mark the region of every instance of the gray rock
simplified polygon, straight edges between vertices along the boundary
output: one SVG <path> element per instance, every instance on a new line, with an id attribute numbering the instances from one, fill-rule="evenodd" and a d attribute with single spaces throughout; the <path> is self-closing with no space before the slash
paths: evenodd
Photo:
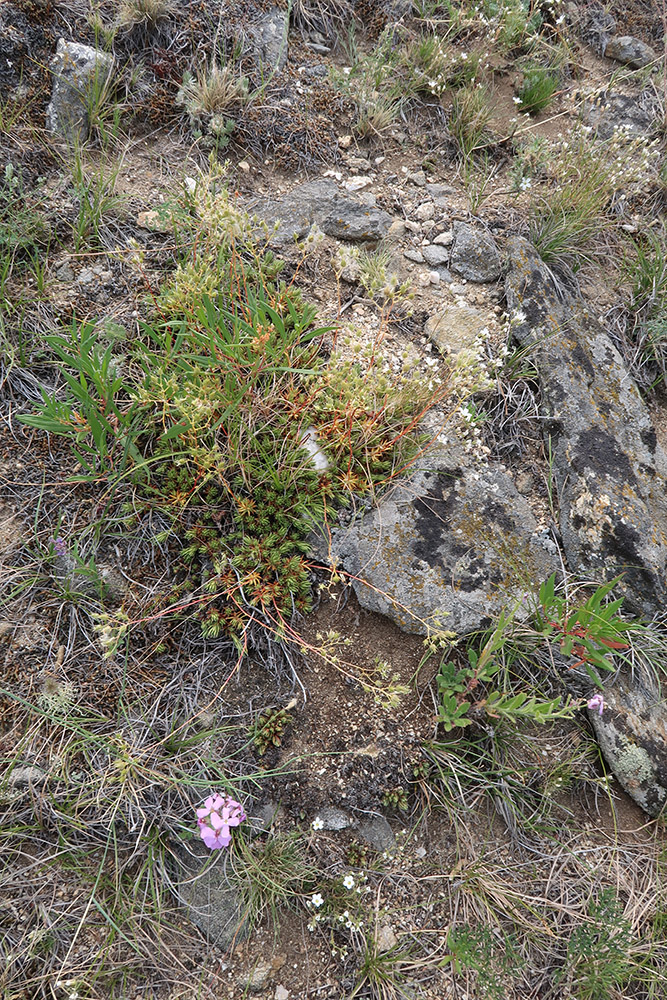
<path id="1" fill-rule="evenodd" d="M 650 46 L 633 36 L 625 35 L 612 37 L 608 42 L 605 51 L 606 56 L 636 69 L 641 68 L 657 60 L 657 55 Z"/>
<path id="2" fill-rule="evenodd" d="M 633 611 L 652 613 L 663 608 L 665 592 L 664 579 L 667 562 L 667 508 L 666 491 L 667 459 L 658 444 L 648 411 L 620 356 L 601 326 L 589 315 L 583 303 L 557 288 L 550 271 L 525 239 L 513 238 L 508 244 L 511 266 L 505 285 L 509 308 L 515 311 L 514 335 L 522 346 L 531 348 L 531 356 L 539 373 L 543 401 L 544 433 L 553 457 L 553 474 L 559 497 L 561 536 L 571 571 L 595 579 L 609 579 L 624 573 L 619 590 L 624 592 Z"/>
<path id="3" fill-rule="evenodd" d="M 421 187 L 425 187 L 427 182 L 427 178 L 425 173 L 423 170 L 419 170 L 408 174 L 407 179 L 408 181 L 416 186 Z"/>
<path id="4" fill-rule="evenodd" d="M 424 246 L 422 252 L 424 260 L 432 267 L 446 266 L 448 264 L 450 255 L 449 251 L 446 247 L 439 245 Z"/>
<path id="5" fill-rule="evenodd" d="M 358 836 L 376 850 L 381 851 L 389 850 L 395 846 L 395 838 L 392 829 L 385 817 L 378 815 L 374 815 L 360 820 L 357 829 Z"/>
<path id="6" fill-rule="evenodd" d="M 286 12 L 277 8 L 272 8 L 251 27 L 248 33 L 253 46 L 258 64 L 263 71 L 271 74 L 283 69 L 287 61 L 288 51 L 288 17 Z"/>
<path id="7" fill-rule="evenodd" d="M 255 965 L 248 974 L 240 977 L 238 981 L 240 987 L 247 991 L 256 992 L 262 991 L 265 987 L 269 978 L 273 971 L 273 966 L 271 962 L 263 960 Z"/>
<path id="8" fill-rule="evenodd" d="M 43 784 L 46 778 L 46 772 L 40 767 L 33 765 L 26 765 L 22 766 L 17 766 L 12 769 L 7 778 L 7 783 L 10 788 L 15 789 L 30 786 L 38 786 Z"/>
<path id="9" fill-rule="evenodd" d="M 172 855 L 171 887 L 186 910 L 189 920 L 202 932 L 208 943 L 224 951 L 248 937 L 249 927 L 244 915 L 245 907 L 241 890 L 230 884 L 226 878 L 220 851 L 211 852 L 197 840 L 188 848 L 178 846 Z"/>
<path id="10" fill-rule="evenodd" d="M 276 232 L 271 236 L 272 245 L 281 247 L 305 236 L 315 222 L 326 234 L 336 238 L 354 241 L 378 241 L 388 233 L 392 220 L 388 214 L 375 207 L 373 195 L 368 195 L 354 198 L 341 194 L 335 183 L 326 179 L 319 179 L 298 185 L 278 200 L 266 199 L 248 207 L 271 228 L 277 226 Z"/>
<path id="11" fill-rule="evenodd" d="M 262 201 L 252 208 L 255 214 L 267 224 L 271 230 L 277 225 L 277 230 L 271 237 L 272 244 L 278 247 L 283 246 L 306 235 L 314 222 L 318 222 L 331 211 L 339 196 L 339 191 L 334 181 L 323 179 L 318 179 L 298 185 L 284 196 L 276 200 L 270 199 Z"/>
<path id="12" fill-rule="evenodd" d="M 339 197 L 334 207 L 321 222 L 321 228 L 328 235 L 335 238 L 355 242 L 377 242 L 386 236 L 393 221 L 391 215 L 376 207 L 368 206 L 354 199 L 345 197 Z"/>
<path id="13" fill-rule="evenodd" d="M 70 283 L 74 281 L 75 277 L 73 269 L 68 261 L 64 261 L 57 266 L 55 274 L 57 280 L 64 284 Z"/>
<path id="14" fill-rule="evenodd" d="M 533 590 L 559 566 L 556 556 L 543 546 L 532 511 L 506 474 L 496 469 L 476 470 L 462 466 L 462 456 L 454 446 L 430 450 L 410 478 L 393 488 L 376 507 L 346 528 L 332 534 L 331 553 L 339 565 L 352 575 L 354 589 L 362 607 L 387 615 L 406 631 L 424 635 L 431 628 L 451 629 L 461 634 L 478 629 L 528 590 Z"/>
<path id="15" fill-rule="evenodd" d="M 109 79 L 114 63 L 113 57 L 107 53 L 76 42 L 69 42 L 61 38 L 58 42 L 56 52 L 50 63 L 53 78 L 52 97 L 47 109 L 47 126 L 49 130 L 71 141 L 83 142 L 87 138 L 89 126 L 89 109 L 91 102 L 98 99 Z"/>
<path id="16" fill-rule="evenodd" d="M 488 233 L 477 230 L 465 223 L 455 222 L 453 228 L 454 237 L 452 245 L 450 267 L 453 272 L 468 280 L 480 283 L 493 281 L 499 278 L 502 268 L 501 256 L 494 240 Z"/>
<path id="17" fill-rule="evenodd" d="M 351 817 L 340 809 L 330 806 L 326 806 L 318 811 L 318 818 L 322 820 L 323 824 L 323 829 L 329 831 L 340 831 L 353 825 L 353 821 Z"/>
<path id="18" fill-rule="evenodd" d="M 253 836 L 268 832 L 275 821 L 277 816 L 282 812 L 281 806 L 277 803 L 268 801 L 262 805 L 256 806 L 245 805 L 248 818 L 248 825 Z"/>
<path id="19" fill-rule="evenodd" d="M 404 251 L 404 257 L 409 260 L 415 263 L 424 263 L 424 257 L 422 253 L 416 249 L 409 248 Z"/>
<path id="20" fill-rule="evenodd" d="M 434 199 L 443 198 L 457 194 L 456 193 L 456 189 L 450 185 L 434 182 L 433 183 L 429 182 L 427 185 L 427 193 Z"/>
<path id="21" fill-rule="evenodd" d="M 658 691 L 653 691 L 639 683 L 635 677 L 631 686 L 625 678 L 620 677 L 604 689 L 604 709 L 601 717 L 596 710 L 589 711 L 589 717 L 602 751 L 612 771 L 622 787 L 645 812 L 656 817 L 664 808 L 667 801 L 667 713 L 664 700 Z"/>
<path id="22" fill-rule="evenodd" d="M 653 130 L 657 114 L 656 95 L 648 90 L 637 97 L 619 94 L 604 95 L 586 105 L 583 110 L 583 118 L 585 123 L 594 129 L 597 137 L 607 141 L 617 130 L 622 130 L 631 135 L 649 135 Z"/>

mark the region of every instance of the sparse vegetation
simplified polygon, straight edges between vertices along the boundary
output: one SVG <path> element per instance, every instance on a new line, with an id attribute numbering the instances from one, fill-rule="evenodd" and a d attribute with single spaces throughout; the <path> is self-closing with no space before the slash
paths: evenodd
<path id="1" fill-rule="evenodd" d="M 465 279 L 451 250 L 463 220 L 498 240 L 526 232 L 562 288 L 582 288 L 660 416 L 667 368 L 664 130 L 656 130 L 660 73 L 624 70 L 619 126 L 598 125 L 618 79 L 611 66 L 597 101 L 582 53 L 583 11 L 553 0 L 417 0 L 410 5 L 341 0 L 181 5 L 171 0 L 78 1 L 68 6 L 22 2 L 0 13 L 0 315 L 0 551 L 5 575 L 0 618 L 0 1000 L 168 1000 L 248 995 L 262 977 L 265 994 L 384 1000 L 465 992 L 469 999 L 572 996 L 573 1000 L 657 1000 L 667 992 L 664 826 L 637 815 L 606 766 L 594 733 L 618 671 L 663 701 L 667 656 L 665 621 L 633 617 L 616 595 L 624 581 L 580 580 L 564 570 L 502 597 L 475 634 L 432 629 L 424 643 L 357 605 L 378 548 L 353 550 L 352 531 L 385 498 L 409 532 L 405 472 L 427 477 L 433 488 L 416 512 L 447 518 L 449 482 L 503 463 L 533 510 L 546 551 L 557 534 L 559 500 L 534 354 L 511 341 L 525 314 L 505 315 L 501 281 Z M 89 134 L 79 145 L 44 132 L 50 56 L 61 35 L 113 54 L 113 74 L 94 80 L 86 100 Z M 437 537 L 414 556 L 414 574 L 442 573 Z M 315 196 L 280 198 L 322 168 Z M 287 67 L 281 70 L 274 44 L 290 28 Z M 435 474 L 429 463 L 433 445 L 451 463 Z M 629 3 L 647 40 L 650 15 Z M 328 235 L 351 217 L 358 234 Z M 295 235 L 268 221 L 288 215 Z"/>

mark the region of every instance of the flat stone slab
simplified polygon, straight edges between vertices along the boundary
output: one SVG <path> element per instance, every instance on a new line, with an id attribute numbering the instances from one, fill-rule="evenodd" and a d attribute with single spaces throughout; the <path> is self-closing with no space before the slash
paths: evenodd
<path id="1" fill-rule="evenodd" d="M 550 443 L 553 475 L 559 498 L 559 520 L 564 549 L 571 572 L 603 581 L 624 574 L 620 587 L 632 611 L 652 614 L 664 607 L 667 558 L 667 459 L 658 444 L 648 411 L 637 387 L 603 328 L 586 310 L 585 304 L 555 286 L 552 275 L 533 247 L 524 239 L 512 238 L 507 245 L 511 266 L 506 282 L 507 302 L 514 315 L 513 335 L 522 347 L 529 347 L 541 381 L 544 437 Z"/>
<path id="2" fill-rule="evenodd" d="M 480 311 L 464 306 L 445 306 L 427 318 L 424 332 L 444 356 L 456 356 L 465 351 L 471 352 L 478 337 L 483 329 L 488 326 L 488 321 Z"/>
<path id="3" fill-rule="evenodd" d="M 349 527 L 333 532 L 329 556 L 349 574 L 361 606 L 388 616 L 406 631 L 422 635 L 439 628 L 465 633 L 487 626 L 497 614 L 537 588 L 551 573 L 560 569 L 555 543 L 540 532 L 528 504 L 505 473 L 493 468 L 475 470 L 457 465 L 456 450 L 431 449 L 420 463 L 421 468 L 390 491 L 376 507 Z"/>
<path id="4" fill-rule="evenodd" d="M 315 222 L 325 234 L 338 239 L 359 242 L 376 242 L 386 236 L 393 221 L 390 215 L 375 206 L 375 198 L 371 195 L 354 198 L 340 192 L 335 182 L 328 179 L 318 179 L 298 185 L 279 199 L 265 199 L 248 209 L 276 231 L 271 235 L 271 243 L 278 247 L 283 247 L 306 235 Z"/>
<path id="5" fill-rule="evenodd" d="M 171 860 L 171 883 L 181 904 L 185 907 L 188 918 L 201 932 L 209 944 L 225 951 L 248 937 L 250 929 L 246 920 L 243 896 L 240 890 L 228 882 L 223 863 L 225 859 L 220 851 L 211 852 L 198 840 L 187 846 L 176 848 Z"/>

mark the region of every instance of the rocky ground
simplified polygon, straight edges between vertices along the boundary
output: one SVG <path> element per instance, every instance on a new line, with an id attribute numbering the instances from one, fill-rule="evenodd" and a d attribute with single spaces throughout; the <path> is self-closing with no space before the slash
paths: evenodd
<path id="1" fill-rule="evenodd" d="M 163 0 L 92 4 L 15 1 L 0 6 L 0 540 L 4 577 L 0 646 L 0 828 L 3 850 L 0 938 L 2 998 L 207 997 L 660 998 L 667 982 L 663 809 L 667 793 L 664 602 L 667 543 L 664 376 L 667 371 L 667 251 L 665 243 L 665 23 L 651 3 L 438 4 L 435 0 L 173 3 Z M 231 830 L 231 845 L 211 851 L 198 836 L 196 809 L 215 791 L 240 803 L 247 818 Z"/>

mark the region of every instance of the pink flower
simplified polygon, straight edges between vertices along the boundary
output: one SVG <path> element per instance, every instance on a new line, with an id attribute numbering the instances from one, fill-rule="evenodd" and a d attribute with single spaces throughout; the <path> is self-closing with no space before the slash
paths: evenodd
<path id="1" fill-rule="evenodd" d="M 602 716 L 605 707 L 604 702 L 603 696 L 599 694 L 594 694 L 591 698 L 587 703 L 587 708 L 592 711 L 597 709 L 599 716 Z"/>
<path id="2" fill-rule="evenodd" d="M 224 796 L 214 793 L 206 799 L 204 806 L 197 809 L 197 821 L 200 831 L 200 835 L 206 846 L 212 850 L 230 846 L 232 836 L 229 828 L 237 826 L 247 818 L 241 804 L 228 796 Z"/>

